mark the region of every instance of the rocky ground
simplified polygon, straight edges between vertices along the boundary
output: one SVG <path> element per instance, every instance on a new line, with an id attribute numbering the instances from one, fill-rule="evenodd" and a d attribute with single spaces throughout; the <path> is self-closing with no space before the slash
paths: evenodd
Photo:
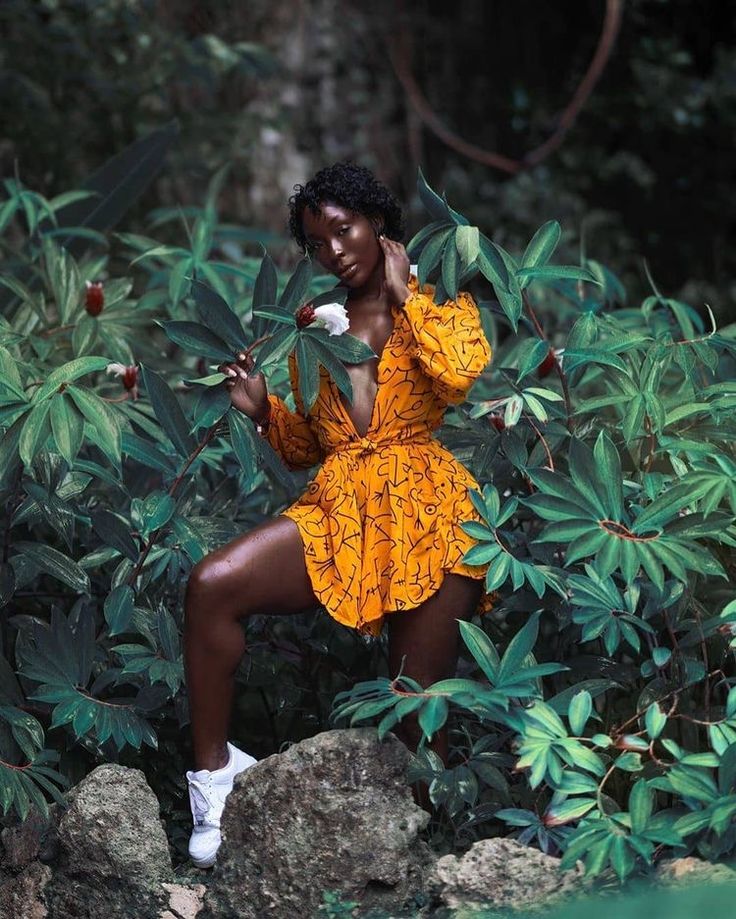
<path id="1" fill-rule="evenodd" d="M 321 910 L 325 891 L 358 904 L 353 914 L 368 919 L 419 917 L 464 919 L 490 909 L 516 911 L 541 910 L 586 891 L 580 871 L 560 872 L 556 859 L 507 839 L 477 841 L 465 855 L 436 857 L 419 836 L 429 816 L 415 804 L 405 778 L 409 753 L 391 734 L 381 743 L 372 728 L 325 732 L 266 759 L 239 776 L 223 817 L 223 844 L 214 870 L 202 874 L 207 885 L 175 877 L 157 803 L 141 772 L 112 764 L 98 767 L 69 794 L 69 806 L 46 821 L 36 816 L 1 832 L 0 915 L 22 919 L 99 919 L 102 915 L 111 919 L 261 919 L 265 917 L 305 919 L 327 914 Z M 660 882 L 676 884 L 697 880 L 736 880 L 736 870 L 682 858 L 659 867 Z"/>

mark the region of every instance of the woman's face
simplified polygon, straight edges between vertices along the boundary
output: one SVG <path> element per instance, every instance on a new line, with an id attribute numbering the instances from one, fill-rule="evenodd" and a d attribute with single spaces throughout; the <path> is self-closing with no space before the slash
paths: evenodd
<path id="1" fill-rule="evenodd" d="M 314 214 L 308 206 L 302 216 L 302 224 L 308 248 L 312 251 L 320 265 L 337 277 L 343 285 L 352 288 L 364 287 L 383 267 L 383 253 L 376 237 L 376 229 L 369 219 L 337 204 L 322 203 L 320 213 Z"/>

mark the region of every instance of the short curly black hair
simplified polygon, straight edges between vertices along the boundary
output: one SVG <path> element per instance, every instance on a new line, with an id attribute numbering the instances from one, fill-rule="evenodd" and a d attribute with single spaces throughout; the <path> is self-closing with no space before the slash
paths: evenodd
<path id="1" fill-rule="evenodd" d="M 289 227 L 291 235 L 303 250 L 307 248 L 306 240 L 302 224 L 302 217 L 306 206 L 316 215 L 324 203 L 337 204 L 370 219 L 381 218 L 384 235 L 395 240 L 402 240 L 404 233 L 402 210 L 395 195 L 366 168 L 349 162 L 339 162 L 320 170 L 303 186 L 298 184 L 294 186 L 294 193 L 289 199 Z"/>

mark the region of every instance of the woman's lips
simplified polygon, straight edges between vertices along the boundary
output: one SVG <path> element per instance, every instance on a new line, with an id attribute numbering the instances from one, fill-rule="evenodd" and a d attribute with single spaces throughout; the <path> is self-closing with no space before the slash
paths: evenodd
<path id="1" fill-rule="evenodd" d="M 349 278 L 354 275 L 357 270 L 358 266 L 357 265 L 353 265 L 349 267 L 338 273 L 338 277 L 344 280 Z"/>

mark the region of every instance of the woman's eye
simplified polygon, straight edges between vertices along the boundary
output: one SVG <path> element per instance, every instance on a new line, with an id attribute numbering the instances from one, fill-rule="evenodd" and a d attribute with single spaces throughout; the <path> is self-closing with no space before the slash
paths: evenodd
<path id="1" fill-rule="evenodd" d="M 348 232 L 349 228 L 350 227 L 341 227 L 339 231 L 338 230 L 338 235 L 342 236 L 343 235 Z"/>

